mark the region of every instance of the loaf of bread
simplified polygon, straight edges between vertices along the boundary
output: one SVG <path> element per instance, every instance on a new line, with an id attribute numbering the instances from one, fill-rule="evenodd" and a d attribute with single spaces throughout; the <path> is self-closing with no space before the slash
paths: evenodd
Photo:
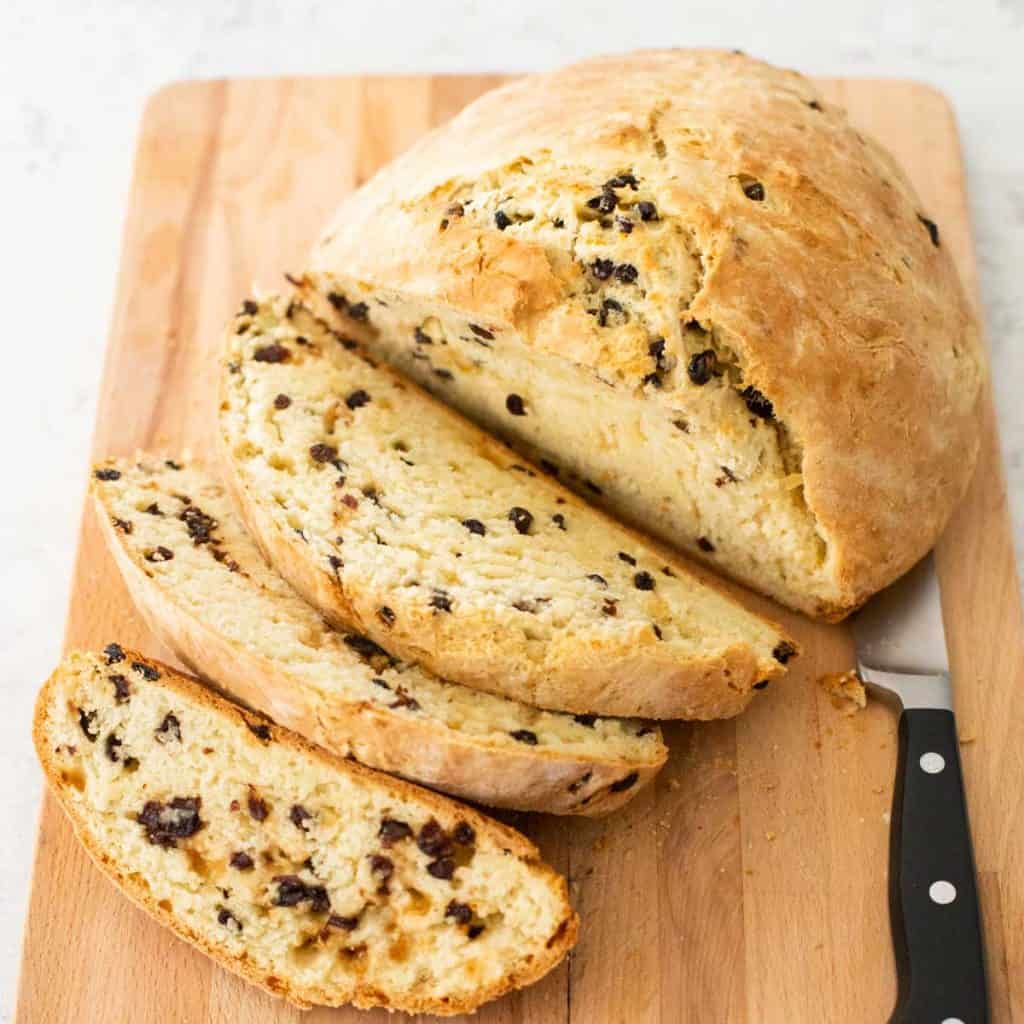
<path id="1" fill-rule="evenodd" d="M 483 804 L 560 814 L 602 815 L 631 799 L 662 767 L 668 753 L 657 728 L 641 721 L 558 714 L 442 681 L 411 664 L 398 662 L 362 634 L 334 632 L 263 560 L 254 543 L 237 522 L 222 487 L 184 461 L 140 455 L 133 459 L 107 460 L 94 469 L 92 491 L 101 526 L 134 601 L 156 633 L 190 669 L 278 723 L 335 753 Z"/>
<path id="2" fill-rule="evenodd" d="M 778 629 L 699 581 L 677 563 L 668 563 L 638 536 L 596 511 L 407 381 L 364 356 L 355 343 L 328 330 L 297 302 L 283 298 L 248 300 L 229 332 L 220 419 L 226 470 L 251 533 L 275 568 L 335 624 L 365 634 L 384 649 L 465 685 L 547 708 L 576 712 L 647 717 L 715 718 L 736 714 L 750 701 L 755 685 L 779 676 L 795 647 Z"/>
<path id="3" fill-rule="evenodd" d="M 39 694 L 33 736 L 48 781 L 88 853 L 123 892 L 163 924 L 248 981 L 297 1004 L 354 1005 L 447 1015 L 470 1011 L 489 999 L 539 978 L 561 960 L 575 940 L 577 920 L 567 901 L 566 882 L 539 860 L 538 852 L 523 836 L 449 800 L 336 757 L 230 704 L 158 663 L 111 643 L 102 654 L 71 653 Z"/>
<path id="4" fill-rule="evenodd" d="M 839 619 L 903 572 L 931 547 L 969 481 L 978 447 L 977 404 L 984 372 L 979 332 L 937 225 L 894 160 L 801 77 L 736 53 L 674 50 L 600 58 L 514 83 L 483 96 L 344 201 L 315 249 L 308 280 L 333 308 L 337 326 L 531 458 L 550 460 L 562 479 L 626 519 L 798 610 Z"/>

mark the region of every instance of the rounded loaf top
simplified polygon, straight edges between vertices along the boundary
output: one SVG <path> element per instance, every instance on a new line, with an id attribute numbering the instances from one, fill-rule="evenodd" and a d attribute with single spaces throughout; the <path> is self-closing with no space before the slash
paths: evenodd
<path id="1" fill-rule="evenodd" d="M 614 389 L 674 411 L 713 406 L 717 447 L 744 449 L 743 422 L 775 429 L 771 442 L 789 498 L 810 522 L 814 545 L 801 540 L 802 582 L 796 589 L 723 567 L 812 614 L 841 617 L 912 565 L 933 544 L 967 485 L 979 445 L 977 408 L 984 372 L 979 333 L 940 230 L 892 156 L 852 127 L 843 110 L 823 100 L 806 78 L 733 52 L 668 50 L 599 58 L 511 83 L 483 96 L 445 126 L 430 134 L 343 203 L 315 249 L 311 270 L 460 311 L 495 330 L 509 330 L 527 351 L 575 364 Z M 625 256 L 608 256 L 610 238 Z"/>

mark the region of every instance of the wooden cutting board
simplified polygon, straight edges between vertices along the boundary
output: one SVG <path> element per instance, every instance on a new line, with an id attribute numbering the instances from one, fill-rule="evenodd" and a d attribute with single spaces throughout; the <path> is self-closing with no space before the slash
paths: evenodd
<path id="1" fill-rule="evenodd" d="M 896 752 L 894 716 L 879 704 L 847 717 L 816 684 L 819 674 L 852 666 L 847 629 L 815 625 L 776 610 L 807 650 L 787 679 L 734 722 L 667 728 L 673 758 L 657 781 L 620 814 L 603 823 L 524 816 L 517 822 L 568 877 L 582 920 L 581 941 L 570 961 L 535 987 L 494 1004 L 479 1014 L 479 1022 L 603 1024 L 666 1022 L 785 1024 L 883 1021 L 894 1003 L 895 985 L 885 888 L 889 810 Z M 125 232 L 121 272 L 95 437 L 95 456 L 149 447 L 205 453 L 210 445 L 216 353 L 222 324 L 255 282 L 276 288 L 283 270 L 301 268 L 308 245 L 341 195 L 500 78 L 459 76 L 264 80 L 177 84 L 157 93 L 145 109 Z M 1024 636 L 992 405 L 986 401 L 984 445 L 974 485 L 940 546 L 940 563 L 988 943 L 995 1021 L 1024 1018 Z M 54 801 L 43 803 L 17 1013 L 17 1022 L 298 1022 L 300 1013 L 246 986 L 167 934 L 118 895 L 81 852 Z M 891 81 L 828 81 L 822 88 L 903 160 L 974 295 L 977 289 L 957 133 L 948 102 L 928 86 Z M 96 645 L 116 638 L 166 658 L 132 609 L 91 518 L 84 518 L 66 637 L 68 646 Z M 385 1021 L 384 1013 L 314 1010 L 307 1023 Z"/>

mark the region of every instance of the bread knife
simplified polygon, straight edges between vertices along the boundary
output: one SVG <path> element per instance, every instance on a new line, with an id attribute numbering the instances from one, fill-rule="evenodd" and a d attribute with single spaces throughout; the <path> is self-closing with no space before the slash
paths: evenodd
<path id="1" fill-rule="evenodd" d="M 889 1024 L 984 1024 L 989 1018 L 984 948 L 971 839 L 964 791 L 939 588 L 933 555 L 928 556 L 903 578 L 874 598 L 852 619 L 860 677 L 870 690 L 897 700 L 900 708 L 898 765 L 891 816 L 889 879 L 890 914 L 898 977 L 898 998 Z"/>

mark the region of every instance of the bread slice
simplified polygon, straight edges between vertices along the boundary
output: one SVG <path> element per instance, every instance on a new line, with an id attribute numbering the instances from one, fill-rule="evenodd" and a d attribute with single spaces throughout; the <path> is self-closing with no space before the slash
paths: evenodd
<path id="1" fill-rule="evenodd" d="M 298 303 L 280 297 L 248 302 L 230 330 L 223 376 L 221 431 L 228 475 L 249 528 L 274 567 L 334 623 L 360 630 L 382 647 L 468 686 L 557 710 L 657 718 L 715 718 L 736 714 L 750 701 L 755 684 L 777 677 L 796 648 L 776 626 L 757 617 L 658 554 L 640 538 L 578 499 L 415 386 L 364 356 L 355 343 L 335 335 Z"/>
<path id="2" fill-rule="evenodd" d="M 538 979 L 560 961 L 575 941 L 577 926 L 563 879 L 541 862 L 535 846 L 513 831 L 440 796 L 331 755 L 210 693 L 196 682 L 114 643 L 101 653 L 71 653 L 39 693 L 33 738 L 48 781 L 92 859 L 129 897 L 163 924 L 243 978 L 300 1006 L 348 1004 L 448 1015 L 472 1010 L 489 999 Z"/>
<path id="3" fill-rule="evenodd" d="M 338 312 L 355 314 L 343 331 L 367 328 L 370 353 L 387 360 L 500 438 L 557 464 L 563 479 L 628 521 L 803 612 L 839 618 L 912 566 L 932 547 L 965 489 L 977 456 L 985 361 L 978 323 L 959 281 L 946 235 L 895 160 L 802 76 L 735 52 L 674 49 L 597 57 L 546 74 L 529 75 L 481 97 L 341 201 L 309 262 Z"/>
<path id="4" fill-rule="evenodd" d="M 224 490 L 208 476 L 182 461 L 139 455 L 135 460 L 106 460 L 93 471 L 92 493 L 101 526 L 133 599 L 156 633 L 186 665 L 237 698 L 334 753 L 483 804 L 562 814 L 602 815 L 632 798 L 658 771 L 668 755 L 657 728 L 641 721 L 558 714 L 440 680 L 414 665 L 393 660 L 362 634 L 334 632 L 266 563 L 236 519 Z"/>

